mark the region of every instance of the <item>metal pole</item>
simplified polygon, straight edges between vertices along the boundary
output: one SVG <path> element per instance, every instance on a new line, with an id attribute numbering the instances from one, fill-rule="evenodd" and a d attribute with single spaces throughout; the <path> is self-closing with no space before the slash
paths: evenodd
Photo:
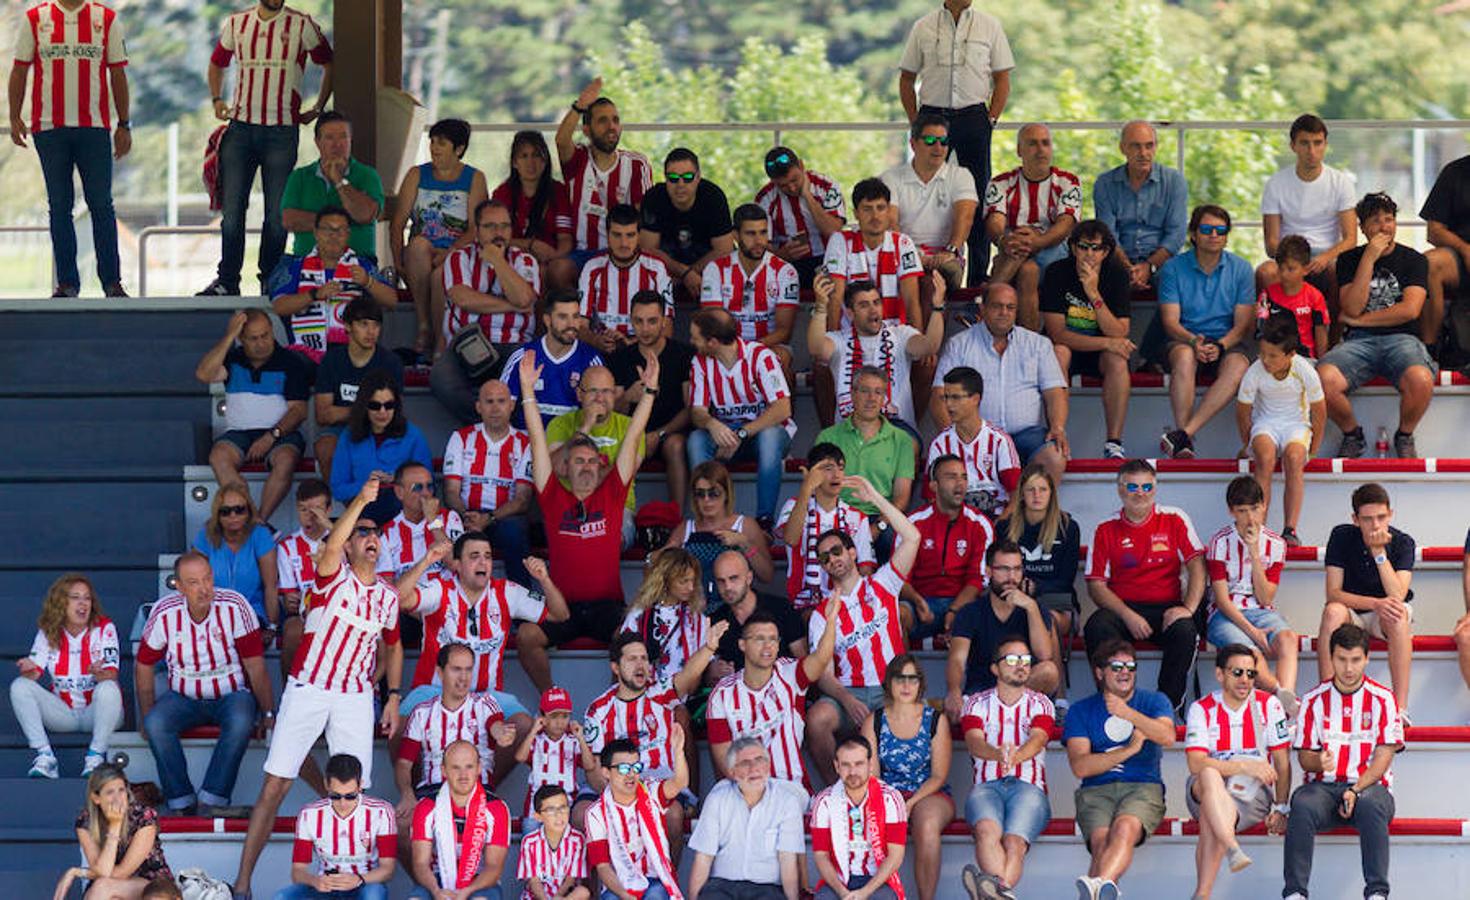
<path id="1" fill-rule="evenodd" d="M 168 162 L 166 223 L 170 228 L 178 226 L 179 188 L 178 174 L 179 156 L 179 126 L 177 122 L 169 125 L 167 134 Z M 179 252 L 178 241 L 172 239 L 168 244 L 168 271 L 172 277 L 179 271 Z"/>
<path id="2" fill-rule="evenodd" d="M 1178 172 L 1185 175 L 1186 146 L 1186 129 L 1182 124 L 1176 129 L 1177 137 L 1177 155 L 1176 159 Z"/>

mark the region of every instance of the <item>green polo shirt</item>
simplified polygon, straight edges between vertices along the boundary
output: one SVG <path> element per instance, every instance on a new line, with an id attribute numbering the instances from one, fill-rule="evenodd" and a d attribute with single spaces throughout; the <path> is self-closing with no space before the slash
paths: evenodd
<path id="1" fill-rule="evenodd" d="M 891 500 L 895 478 L 915 478 L 915 445 L 910 435 L 885 419 L 879 431 L 871 438 L 865 439 L 849 417 L 818 433 L 816 443 L 828 442 L 837 446 L 844 453 L 846 474 L 864 476 L 885 496 Z M 878 511 L 873 505 L 855 499 L 851 490 L 843 490 L 841 498 L 871 517 Z"/>
<path id="2" fill-rule="evenodd" d="M 631 423 L 630 417 L 613 411 L 606 421 L 587 432 L 609 463 L 614 464 Z M 567 442 L 577 433 L 580 409 L 555 417 L 546 427 L 546 439 L 549 447 Z M 633 487 L 630 483 L 626 504 L 628 509 L 636 511 L 636 499 Z M 640 436 L 638 446 L 640 459 L 646 457 L 646 441 L 644 436 Z M 562 483 L 570 489 L 564 478 Z"/>
<path id="3" fill-rule="evenodd" d="M 314 213 L 326 207 L 344 205 L 335 186 L 328 183 L 320 171 L 320 159 L 291 171 L 284 189 L 281 204 L 283 209 L 305 210 Z M 385 199 L 381 178 L 374 168 L 351 157 L 346 176 L 350 184 L 375 200 L 381 213 Z M 360 256 L 377 257 L 374 222 L 360 224 L 353 221 L 350 232 L 349 247 Z M 293 232 L 291 255 L 304 258 L 316 245 L 312 230 L 302 232 Z"/>

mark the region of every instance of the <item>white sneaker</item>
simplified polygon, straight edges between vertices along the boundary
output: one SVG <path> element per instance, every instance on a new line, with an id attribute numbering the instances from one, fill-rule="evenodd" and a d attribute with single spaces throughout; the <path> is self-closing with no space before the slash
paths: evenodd
<path id="1" fill-rule="evenodd" d="M 28 772 L 28 777 L 55 779 L 59 779 L 59 767 L 57 759 L 52 753 L 38 753 L 35 758 L 31 767 Z"/>
<path id="2" fill-rule="evenodd" d="M 106 762 L 106 758 L 104 754 L 100 754 L 89 750 L 85 756 L 84 763 L 81 773 L 83 777 L 90 775 L 95 769 Z"/>
<path id="3" fill-rule="evenodd" d="M 1078 900 L 1098 900 L 1098 889 L 1100 885 L 1100 879 L 1090 876 L 1083 875 L 1077 878 L 1075 884 L 1077 891 Z"/>
<path id="4" fill-rule="evenodd" d="M 1103 456 L 1107 459 L 1127 459 L 1125 447 L 1121 441 L 1107 440 L 1103 446 Z"/>
<path id="5" fill-rule="evenodd" d="M 1250 866 L 1253 861 L 1238 845 L 1228 853 L 1228 864 L 1229 868 L 1232 873 L 1237 873 Z"/>

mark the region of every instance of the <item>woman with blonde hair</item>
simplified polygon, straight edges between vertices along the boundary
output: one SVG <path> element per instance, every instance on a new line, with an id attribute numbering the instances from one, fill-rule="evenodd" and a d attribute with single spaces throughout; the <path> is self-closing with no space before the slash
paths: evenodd
<path id="1" fill-rule="evenodd" d="M 718 460 L 709 460 L 695 467 L 690 474 L 692 515 L 681 528 L 674 529 L 664 548 L 685 548 L 699 561 L 707 599 L 713 603 L 718 599 L 713 586 L 713 560 L 727 550 L 738 550 L 745 556 L 758 581 L 768 582 L 775 578 L 768 537 L 754 519 L 735 512 L 734 488 L 728 469 Z"/>
<path id="2" fill-rule="evenodd" d="M 209 518 L 196 534 L 192 547 L 208 557 L 216 587 L 235 591 L 246 599 L 264 624 L 272 630 L 280 627 L 277 556 L 276 543 L 268 527 L 256 521 L 256 508 L 248 488 L 242 481 L 222 485 L 215 493 Z"/>
<path id="3" fill-rule="evenodd" d="M 686 550 L 677 547 L 661 551 L 650 563 L 641 586 L 629 607 L 621 631 L 638 634 L 648 647 L 654 680 L 671 678 L 681 670 L 686 662 L 706 641 L 709 621 L 705 613 L 705 598 L 700 588 L 701 565 L 698 559 Z"/>
<path id="4" fill-rule="evenodd" d="M 89 578 L 79 573 L 66 573 L 49 587 L 38 622 L 38 630 L 29 655 L 18 660 L 19 675 L 10 683 L 10 703 L 35 757 L 28 776 L 58 779 L 59 766 L 46 732 L 90 732 L 92 737 L 81 774 L 88 774 L 104 762 L 113 732 L 122 725 L 124 710 L 118 679 L 120 648 L 116 627 L 104 613 Z M 43 676 L 50 678 L 50 691 L 39 683 Z"/>
<path id="5" fill-rule="evenodd" d="M 87 785 L 86 805 L 75 820 L 76 833 L 86 865 L 69 869 L 58 883 L 54 896 L 55 900 L 63 899 L 76 879 L 85 879 L 91 882 L 85 896 L 86 900 L 138 900 L 152 881 L 159 878 L 173 879 L 159 839 L 157 813 L 152 807 L 136 802 L 122 769 L 111 764 L 101 764 L 90 774 Z"/>
<path id="6" fill-rule="evenodd" d="M 1061 509 L 1057 481 L 1043 465 L 1033 464 L 1026 467 L 1020 478 L 1011 512 L 996 523 L 996 538 L 1011 541 L 1022 547 L 1025 575 L 1033 584 L 1032 595 L 1052 614 L 1058 633 L 1064 638 L 1070 637 L 1079 607 L 1075 589 L 1080 553 L 1080 528 L 1075 518 Z M 1063 639 L 1064 650 L 1068 642 Z"/>

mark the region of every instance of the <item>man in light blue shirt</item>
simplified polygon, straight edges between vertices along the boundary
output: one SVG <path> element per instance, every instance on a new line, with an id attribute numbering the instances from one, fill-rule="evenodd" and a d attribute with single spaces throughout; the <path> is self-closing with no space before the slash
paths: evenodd
<path id="1" fill-rule="evenodd" d="M 1131 283 L 1135 290 L 1147 288 L 1157 270 L 1175 254 L 1185 241 L 1188 212 L 1188 187 L 1185 177 L 1177 170 L 1156 163 L 1157 137 L 1152 125 L 1143 121 L 1132 121 L 1122 128 L 1119 147 L 1127 162 L 1100 175 L 1095 180 L 1093 193 L 1096 215 L 1117 237 L 1117 254 L 1129 266 Z"/>
<path id="2" fill-rule="evenodd" d="M 760 737 L 746 736 L 733 740 L 727 751 L 727 767 L 732 777 L 718 783 L 709 791 L 688 847 L 696 853 L 689 879 L 689 895 L 706 900 L 795 900 L 799 890 L 799 864 L 803 866 L 806 844 L 803 815 L 809 799 L 804 790 L 794 782 L 770 778 L 771 760 Z"/>

